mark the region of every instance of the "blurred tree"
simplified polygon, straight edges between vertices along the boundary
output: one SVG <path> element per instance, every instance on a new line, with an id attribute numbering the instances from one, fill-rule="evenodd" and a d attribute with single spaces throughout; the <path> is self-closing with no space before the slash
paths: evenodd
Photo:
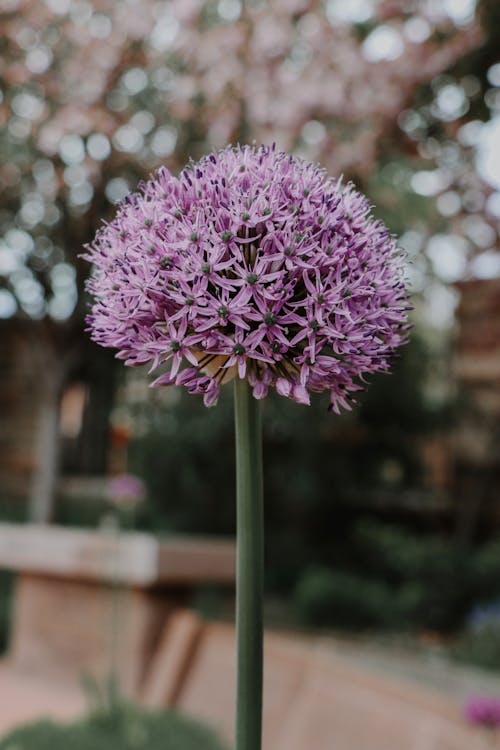
<path id="1" fill-rule="evenodd" d="M 340 561 L 349 545 L 350 528 L 360 511 L 369 512 L 375 507 L 390 514 L 399 506 L 402 518 L 407 513 L 412 490 L 421 508 L 426 497 L 421 462 L 416 448 L 420 439 L 433 428 L 439 416 L 427 403 L 423 386 L 427 377 L 423 344 L 415 338 L 408 347 L 407 355 L 397 363 L 393 376 L 376 376 L 356 409 L 333 419 L 322 396 L 314 398 L 311 407 L 303 408 L 273 394 L 264 401 L 264 466 L 266 486 L 266 553 L 269 584 L 275 591 L 288 592 L 306 563 L 315 562 L 331 565 Z M 135 370 L 126 380 L 119 401 L 119 418 L 132 427 L 134 433 L 129 456 L 132 469 L 147 481 L 149 503 L 142 508 L 141 525 L 190 533 L 231 534 L 234 529 L 234 457 L 231 388 L 223 389 L 219 403 L 215 409 L 203 409 L 201 399 L 174 388 L 155 391 L 147 404 L 144 398 L 145 371 Z"/>
<path id="2" fill-rule="evenodd" d="M 0 215 L 0 316 L 18 315 L 30 317 L 40 333 L 32 364 L 40 373 L 40 451 L 31 502 L 32 516 L 39 520 L 49 519 L 58 463 L 58 416 L 61 394 L 70 376 L 87 356 L 82 322 L 85 305 L 83 287 L 87 269 L 77 254 L 94 233 L 101 217 L 136 184 L 137 179 L 161 161 L 176 170 L 187 158 L 237 139 L 272 141 L 307 158 L 320 160 L 332 174 L 343 172 L 371 185 L 395 218 L 401 205 L 394 198 L 403 190 L 408 197 L 408 228 L 416 219 L 421 204 L 410 201 L 416 190 L 410 165 L 392 170 L 390 153 L 397 164 L 402 150 L 418 161 L 436 159 L 435 121 L 454 122 L 466 112 L 445 104 L 440 83 L 434 90 L 438 105 L 418 104 L 421 90 L 467 54 L 482 47 L 483 38 L 473 15 L 457 24 L 445 1 L 414 5 L 386 0 L 349 5 L 341 0 L 278 0 L 273 3 L 233 0 L 143 0 L 139 3 L 128 0 L 3 0 L 1 22 L 3 63 L 0 73 L 3 96 L 0 106 L 0 145 L 4 159 L 0 169 L 2 208 Z M 372 177 L 381 161 L 389 167 L 391 191 L 381 192 Z M 459 175 L 464 163 L 454 157 L 448 184 Z M 445 142 L 438 154 L 452 153 Z M 111 370 L 111 363 L 102 369 L 102 378 Z M 463 96 L 473 96 L 471 84 Z"/>

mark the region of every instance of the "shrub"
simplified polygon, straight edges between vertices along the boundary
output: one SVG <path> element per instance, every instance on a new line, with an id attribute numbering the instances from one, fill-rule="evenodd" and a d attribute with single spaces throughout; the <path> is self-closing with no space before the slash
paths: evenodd
<path id="1" fill-rule="evenodd" d="M 14 575 L 9 571 L 0 571 L 0 654 L 4 651 L 7 645 L 10 625 L 12 593 L 13 594 Z"/>
<path id="2" fill-rule="evenodd" d="M 210 730 L 171 711 L 146 712 L 133 707 L 119 705 L 110 710 L 94 714 L 85 720 L 67 725 L 61 725 L 46 720 L 19 727 L 0 740 L 0 750 L 70 750 L 140 750 L 224 750 L 222 746 Z"/>
<path id="3" fill-rule="evenodd" d="M 359 629 L 378 626 L 387 624 L 387 620 L 393 608 L 390 589 L 381 582 L 367 580 L 347 573 L 335 572 L 327 568 L 317 566 L 308 568 L 299 579 L 295 592 L 294 600 L 299 618 L 308 625 L 331 626 L 335 627 Z"/>
<path id="4" fill-rule="evenodd" d="M 500 670 L 500 600 L 497 599 L 473 608 L 467 620 L 466 627 L 459 637 L 451 646 L 450 650 L 452 657 L 461 662 L 475 665 L 485 669 Z"/>
<path id="5" fill-rule="evenodd" d="M 470 607 L 473 594 L 476 590 L 477 582 L 473 562 L 474 553 L 462 550 L 449 538 L 428 534 L 420 536 L 399 527 L 373 522 L 359 524 L 354 535 L 354 544 L 364 568 L 370 570 L 370 575 L 386 582 L 394 592 L 393 606 L 398 610 L 394 619 L 402 625 L 410 624 L 418 628 L 448 631 L 460 624 Z"/>
<path id="6" fill-rule="evenodd" d="M 500 543 L 497 541 L 493 541 L 486 544 L 477 550 L 471 565 L 473 580 L 474 578 L 474 592 L 477 600 L 484 602 L 494 600 L 500 597 Z"/>
<path id="7" fill-rule="evenodd" d="M 461 550 L 449 540 L 433 535 L 418 536 L 397 526 L 370 521 L 358 523 L 350 538 L 350 548 L 335 568 L 326 564 L 307 568 L 299 578 L 294 595 L 295 606 L 301 620 L 310 625 L 356 628 L 376 627 L 447 631 L 453 630 L 461 624 L 480 590 L 491 590 L 499 563 L 493 549 L 475 565 L 475 553 Z"/>
<path id="8" fill-rule="evenodd" d="M 452 657 L 458 661 L 490 670 L 500 670 L 500 625 L 498 622 L 486 625 L 477 630 L 468 630 L 452 645 L 450 650 Z"/>

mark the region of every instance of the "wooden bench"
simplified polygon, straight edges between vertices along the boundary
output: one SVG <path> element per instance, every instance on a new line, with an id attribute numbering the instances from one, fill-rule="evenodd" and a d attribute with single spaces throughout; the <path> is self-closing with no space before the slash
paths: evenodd
<path id="1" fill-rule="evenodd" d="M 16 581 L 8 662 L 19 669 L 73 683 L 87 676 L 101 684 L 110 673 L 114 673 L 124 694 L 132 697 L 138 695 L 170 613 L 188 602 L 195 587 L 208 581 L 232 586 L 234 582 L 235 552 L 234 543 L 229 540 L 171 536 L 160 540 L 146 533 L 119 533 L 115 528 L 93 531 L 61 527 L 1 523 L 0 528 L 0 567 L 16 571 Z"/>

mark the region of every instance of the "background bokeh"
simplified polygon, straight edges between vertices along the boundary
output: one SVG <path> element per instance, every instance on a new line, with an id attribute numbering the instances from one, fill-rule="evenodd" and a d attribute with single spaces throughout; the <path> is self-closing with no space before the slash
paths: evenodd
<path id="1" fill-rule="evenodd" d="M 264 404 L 268 617 L 286 625 L 433 635 L 456 657 L 500 669 L 500 635 L 496 633 L 500 603 L 499 448 L 500 216 L 500 9 L 496 0 L 323 0 L 247 0 L 139 0 L 2 0 L 1 9 L 0 192 L 0 513 L 2 518 L 94 526 L 110 507 L 109 477 L 131 473 L 142 481 L 138 497 L 120 502 L 123 524 L 158 532 L 175 531 L 229 535 L 234 533 L 234 462 L 230 388 L 214 410 L 172 388 L 150 391 L 145 371 L 124 371 L 111 354 L 91 344 L 84 329 L 86 265 L 79 253 L 117 203 L 160 163 L 178 171 L 186 161 L 231 142 L 272 142 L 353 181 L 368 196 L 408 254 L 408 276 L 414 306 L 412 338 L 390 376 L 376 377 L 354 412 L 333 418 L 320 397 L 307 409 L 273 396 Z M 217 614 L 225 604 L 216 589 L 199 591 L 199 606 Z M 1 637 L 5 643 L 9 616 L 8 595 L 2 597 Z"/>

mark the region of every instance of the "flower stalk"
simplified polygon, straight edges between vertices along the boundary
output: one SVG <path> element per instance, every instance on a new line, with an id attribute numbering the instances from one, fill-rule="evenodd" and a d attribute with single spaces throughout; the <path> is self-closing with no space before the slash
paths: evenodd
<path id="1" fill-rule="evenodd" d="M 236 620 L 237 640 L 237 688 L 235 733 L 237 750 L 261 750 L 262 719 L 263 626 L 262 615 L 263 572 L 263 482 L 260 402 L 253 397 L 251 387 L 246 379 L 235 378 L 234 392 L 236 452 L 237 520 Z"/>

